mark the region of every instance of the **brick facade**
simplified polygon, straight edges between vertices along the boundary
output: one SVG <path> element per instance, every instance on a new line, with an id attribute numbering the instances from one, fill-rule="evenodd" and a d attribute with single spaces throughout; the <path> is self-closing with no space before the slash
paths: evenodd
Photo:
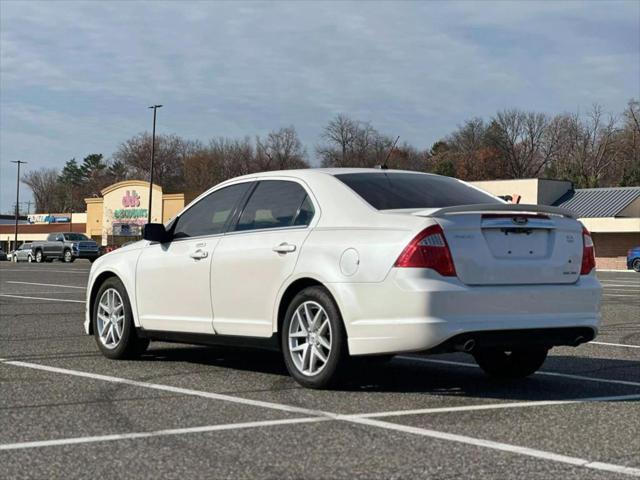
<path id="1" fill-rule="evenodd" d="M 626 270 L 626 259 L 627 251 L 631 248 L 640 245 L 640 233 L 601 233 L 593 232 L 592 235 L 595 247 L 596 259 L 596 267 L 602 269 L 613 269 Z"/>

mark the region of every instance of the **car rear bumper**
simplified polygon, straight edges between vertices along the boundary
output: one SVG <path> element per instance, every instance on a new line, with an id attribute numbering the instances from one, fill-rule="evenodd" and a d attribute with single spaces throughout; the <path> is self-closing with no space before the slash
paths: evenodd
<path id="1" fill-rule="evenodd" d="M 484 332 L 499 332 L 518 331 L 518 344 L 535 343 L 541 339 L 533 330 L 542 330 L 548 338 L 548 345 L 572 344 L 580 335 L 587 342 L 596 336 L 600 321 L 601 286 L 594 274 L 583 276 L 576 284 L 503 286 L 468 286 L 455 279 L 441 277 L 434 272 L 420 269 L 394 269 L 383 283 L 335 284 L 330 285 L 343 313 L 348 336 L 349 351 L 353 355 L 359 355 L 421 351 L 450 351 L 446 341 L 460 335 Z M 576 332 L 555 329 L 584 328 L 580 333 L 570 338 Z M 494 342 L 500 336 L 492 335 Z"/>

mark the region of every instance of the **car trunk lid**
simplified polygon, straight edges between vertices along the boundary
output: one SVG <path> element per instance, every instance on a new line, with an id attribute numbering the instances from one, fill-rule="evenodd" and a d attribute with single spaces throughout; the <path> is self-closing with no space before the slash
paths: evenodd
<path id="1" fill-rule="evenodd" d="M 458 206 L 412 212 L 416 216 L 432 217 L 441 225 L 452 255 L 458 278 L 467 285 L 555 284 L 576 282 L 580 274 L 582 254 L 582 227 L 571 211 L 554 207 L 535 205 L 500 204 Z"/>

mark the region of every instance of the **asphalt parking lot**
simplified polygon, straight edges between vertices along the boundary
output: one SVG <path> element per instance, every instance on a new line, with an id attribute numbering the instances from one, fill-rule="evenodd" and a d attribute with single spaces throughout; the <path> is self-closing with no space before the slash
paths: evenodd
<path id="1" fill-rule="evenodd" d="M 554 478 L 607 479 L 640 476 L 640 273 L 598 272 L 605 287 L 602 330 L 596 341 L 576 348 L 554 348 L 542 371 L 528 379 L 508 384 L 487 379 L 468 355 L 399 356 L 387 365 L 361 366 L 344 386 L 332 391 L 303 390 L 289 377 L 278 354 L 249 350 L 154 343 L 139 361 L 110 361 L 99 354 L 92 337 L 85 336 L 82 329 L 85 287 L 90 264 L 82 260 L 72 264 L 0 264 L 0 478 L 257 478 Z"/>

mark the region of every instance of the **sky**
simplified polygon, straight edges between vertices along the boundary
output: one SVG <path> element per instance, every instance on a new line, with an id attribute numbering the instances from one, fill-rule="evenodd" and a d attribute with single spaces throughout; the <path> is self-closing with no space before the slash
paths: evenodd
<path id="1" fill-rule="evenodd" d="M 274 129 L 294 124 L 313 162 L 323 125 L 340 112 L 371 124 L 379 131 L 425 149 L 470 117 L 489 117 L 499 110 L 513 107 L 550 113 L 586 111 L 595 102 L 611 113 L 620 113 L 630 98 L 640 98 L 640 0 L 547 2 L 327 1 L 242 2 L 234 1 L 119 1 L 85 2 L 0 0 L 0 213 L 10 212 L 15 200 L 15 159 L 29 162 L 24 169 L 61 168 L 67 160 L 102 152 L 108 159 L 122 141 L 151 128 L 152 115 L 147 106 L 159 103 L 157 131 L 205 141 L 218 136 L 242 137 L 265 134 Z M 23 184 L 21 202 L 30 199 L 30 192 Z"/>

